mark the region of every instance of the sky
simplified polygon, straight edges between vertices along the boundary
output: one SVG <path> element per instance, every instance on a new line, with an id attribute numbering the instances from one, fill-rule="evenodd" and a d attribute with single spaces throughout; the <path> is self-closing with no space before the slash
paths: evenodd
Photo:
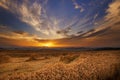
<path id="1" fill-rule="evenodd" d="M 31 47 L 120 47 L 120 0 L 0 0 L 0 46 L 12 46 Z"/>

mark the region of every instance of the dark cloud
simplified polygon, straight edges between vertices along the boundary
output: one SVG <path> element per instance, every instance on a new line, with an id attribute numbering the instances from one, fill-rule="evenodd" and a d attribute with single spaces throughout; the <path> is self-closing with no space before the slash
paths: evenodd
<path id="1" fill-rule="evenodd" d="M 95 30 L 88 31 L 90 32 L 87 33 L 92 32 L 94 33 L 91 34 L 85 37 L 87 38 L 88 37 L 92 37 L 97 36 L 102 34 L 111 28 L 112 27 L 108 27 L 106 28 L 105 28 L 101 30 L 94 32 L 93 31 Z"/>
<path id="2" fill-rule="evenodd" d="M 80 31 L 75 34 L 80 34 L 84 32 L 82 31 Z"/>
<path id="3" fill-rule="evenodd" d="M 18 30 L 14 30 L 16 31 L 12 31 L 13 33 L 23 35 L 29 36 L 33 36 L 34 35 L 27 32 Z"/>
<path id="4" fill-rule="evenodd" d="M 22 34 L 20 35 L 25 34 L 28 32 L 20 31 L 12 31 L 17 34 Z"/>
<path id="5" fill-rule="evenodd" d="M 0 30 L 6 29 L 8 28 L 3 25 L 0 25 Z"/>
<path id="6" fill-rule="evenodd" d="M 69 37 L 69 33 L 71 30 L 71 28 L 69 27 L 64 29 L 63 29 L 56 32 L 57 34 L 61 34 L 65 36 Z"/>
<path id="7" fill-rule="evenodd" d="M 74 38 L 84 38 L 85 36 L 86 35 L 95 31 L 95 29 L 92 29 L 88 30 L 88 31 L 83 33 L 83 31 L 78 32 L 80 33 L 82 33 Z"/>
<path id="8" fill-rule="evenodd" d="M 113 24 L 115 25 L 120 25 L 120 21 L 115 23 Z"/>
<path id="9" fill-rule="evenodd" d="M 38 42 L 44 43 L 50 41 L 52 40 L 49 40 L 45 39 L 47 40 L 39 39 L 35 38 L 34 40 Z"/>

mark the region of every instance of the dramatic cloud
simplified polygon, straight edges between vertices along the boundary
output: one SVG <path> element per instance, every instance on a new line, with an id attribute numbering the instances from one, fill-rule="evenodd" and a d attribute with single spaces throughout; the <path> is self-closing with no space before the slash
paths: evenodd
<path id="1" fill-rule="evenodd" d="M 17 40 L 22 39 L 29 41 L 33 41 L 34 38 L 39 38 L 35 35 L 29 34 L 28 32 L 20 31 L 15 31 L 5 26 L 0 26 L 0 37 L 2 38 L 15 39 L 19 39 Z"/>
<path id="2" fill-rule="evenodd" d="M 32 3 L 29 2 L 29 0 L 26 0 L 19 4 L 18 5 L 17 1 L 2 0 L 0 1 L 2 2 L 0 2 L 2 7 L 9 10 L 13 13 L 18 15 L 20 19 L 21 20 L 26 23 L 32 26 L 37 30 L 39 31 L 41 29 L 42 19 L 41 21 L 40 17 L 42 14 L 42 7 L 40 3 L 39 5 L 37 1 Z"/>
<path id="3" fill-rule="evenodd" d="M 55 37 L 59 38 L 59 36 L 56 36 L 57 26 L 55 29 L 56 24 L 54 24 L 55 22 L 55 20 L 51 19 L 53 20 L 52 23 L 49 21 L 48 16 L 45 9 L 44 10 L 44 6 L 47 2 L 47 0 L 41 1 L 38 0 L 31 2 L 29 0 L 25 0 L 20 3 L 17 3 L 20 1 L 15 0 L 17 1 L 2 0 L 0 2 L 0 6 L 1 6 L 6 9 L 10 11 L 14 14 L 16 14 L 19 19 L 24 22 L 28 24 L 34 28 L 36 30 L 46 35 L 50 36 L 52 35 L 54 39 Z"/>
<path id="4" fill-rule="evenodd" d="M 101 21 L 102 24 L 95 28 L 87 31 L 83 33 L 83 31 L 79 31 L 78 34 L 79 32 L 79 36 L 73 38 L 66 40 L 68 39 L 63 39 L 58 41 L 60 45 L 62 43 L 67 45 L 64 46 L 71 46 L 69 45 L 76 47 L 76 46 L 87 47 L 108 47 L 106 46 L 113 47 L 119 47 L 120 45 L 120 36 L 119 38 L 120 30 L 120 2 L 119 0 L 115 0 L 114 2 L 110 4 L 108 9 L 106 10 L 107 14 L 104 18 L 104 20 L 102 20 Z M 96 14 L 95 18 L 97 16 Z M 104 24 L 103 22 L 104 21 Z"/>
<path id="5" fill-rule="evenodd" d="M 68 37 L 75 35 L 77 35 L 76 32 L 76 30 L 79 30 L 79 27 L 85 27 L 89 25 L 88 20 L 89 22 L 91 18 L 86 18 L 89 16 L 86 16 L 80 19 L 78 17 L 79 15 L 74 18 L 71 19 L 73 20 L 68 21 L 68 22 L 63 19 L 56 19 L 56 17 L 48 16 L 48 14 L 45 7 L 48 1 L 49 0 L 40 1 L 42 0 L 38 1 L 40 0 L 32 1 L 32 2 L 28 0 L 20 1 L 22 2 L 17 1 L 1 0 L 0 2 L 0 6 L 6 9 L 7 10 L 8 10 L 14 14 L 22 21 L 28 24 L 33 27 L 33 28 L 41 33 L 45 36 L 52 39 Z M 84 10 L 84 9 L 81 5 L 76 2 L 76 0 L 72 0 L 73 3 L 76 9 L 80 9 L 80 12 L 83 12 Z M 76 27 L 74 28 L 68 29 L 71 27 Z M 61 27 L 62 25 L 62 29 Z M 50 36 L 52 37 L 49 37 Z"/>
<path id="6" fill-rule="evenodd" d="M 106 12 L 109 14 L 106 16 L 106 20 L 117 21 L 115 20 L 120 19 L 120 0 L 116 0 L 111 4 L 109 6 L 109 10 L 108 8 Z"/>
<path id="7" fill-rule="evenodd" d="M 68 1 L 64 0 L 64 1 L 60 0 L 56 1 L 54 0 L 52 3 L 52 0 L 0 0 L 0 7 L 5 10 L 0 12 L 1 13 L 5 12 L 4 11 L 8 12 L 8 13 L 4 15 L 6 19 L 6 23 L 8 23 L 6 26 L 1 24 L 5 24 L 5 22 L 1 18 L 0 21 L 0 44 L 3 45 L 7 45 L 16 46 L 14 45 L 21 46 L 40 46 L 44 44 L 45 43 L 53 42 L 54 43 L 56 47 L 68 47 L 72 46 L 76 47 L 80 46 L 81 47 L 104 47 L 108 46 L 112 47 L 116 47 L 120 46 L 120 35 L 119 37 L 120 31 L 120 0 L 108 1 L 110 0 L 104 0 L 99 2 L 99 0 L 91 1 L 86 1 L 72 0 Z M 19 26 L 19 28 L 16 28 L 15 24 L 17 24 L 17 21 L 13 19 L 10 19 L 10 21 L 7 21 L 7 15 L 10 14 L 14 15 L 15 18 L 16 16 L 18 20 L 22 22 Z M 33 31 L 30 29 L 26 28 L 27 25 L 28 27 L 32 27 Z M 25 25 L 26 26 L 21 25 L 22 24 L 22 23 L 27 24 Z M 10 23 L 13 22 L 13 24 Z"/>

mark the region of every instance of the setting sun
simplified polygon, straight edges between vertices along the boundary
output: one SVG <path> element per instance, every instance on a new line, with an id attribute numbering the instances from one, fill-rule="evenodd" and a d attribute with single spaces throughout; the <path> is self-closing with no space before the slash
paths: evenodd
<path id="1" fill-rule="evenodd" d="M 46 42 L 44 43 L 40 43 L 39 46 L 44 47 L 51 47 L 55 46 L 53 42 Z"/>
<path id="2" fill-rule="evenodd" d="M 52 42 L 48 42 L 48 43 L 43 44 L 43 46 L 48 47 L 53 47 L 53 43 Z"/>

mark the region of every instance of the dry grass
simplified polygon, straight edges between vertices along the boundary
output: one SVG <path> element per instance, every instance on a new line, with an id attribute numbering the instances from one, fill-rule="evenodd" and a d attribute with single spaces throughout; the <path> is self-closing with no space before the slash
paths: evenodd
<path id="1" fill-rule="evenodd" d="M 75 60 L 79 57 L 79 55 L 73 54 L 69 54 L 67 55 L 66 55 L 62 56 L 64 55 L 61 56 L 59 61 L 66 63 L 69 63 Z"/>
<path id="2" fill-rule="evenodd" d="M 60 61 L 55 63 L 48 63 L 39 69 L 33 72 L 21 72 L 23 73 L 13 72 L 13 73 L 9 75 L 10 74 L 5 74 L 1 76 L 0 75 L 0 80 L 120 80 L 120 56 L 119 51 L 102 51 L 100 52 L 92 52 L 82 53 L 78 55 L 71 54 L 69 55 L 61 56 L 63 57 L 59 56 L 57 57 L 60 58 Z M 67 65 L 66 63 L 67 61 Z"/>
<path id="3" fill-rule="evenodd" d="M 0 64 L 5 63 L 9 63 L 11 61 L 11 57 L 5 54 L 0 54 Z"/>
<path id="4" fill-rule="evenodd" d="M 38 55 L 33 53 L 34 54 L 30 54 L 30 56 L 28 60 L 25 61 L 33 61 L 38 60 Z"/>
<path id="5" fill-rule="evenodd" d="M 25 61 L 37 61 L 40 60 L 38 61 L 48 59 L 50 58 L 46 55 L 47 56 L 42 56 L 38 54 L 32 53 L 34 54 L 30 54 L 29 59 Z"/>

